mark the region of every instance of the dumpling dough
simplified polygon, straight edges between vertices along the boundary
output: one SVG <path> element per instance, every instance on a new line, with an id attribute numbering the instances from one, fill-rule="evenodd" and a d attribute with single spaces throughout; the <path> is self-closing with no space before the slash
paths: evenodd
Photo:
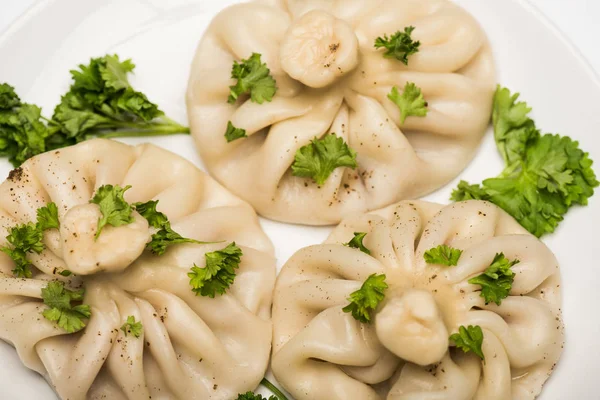
<path id="1" fill-rule="evenodd" d="M 275 277 L 275 262 L 272 245 L 260 228 L 256 215 L 249 205 L 233 195 L 187 161 L 163 149 L 147 144 L 134 147 L 110 140 L 91 140 L 69 148 L 43 154 L 28 161 L 0 186 L 0 245 L 6 245 L 7 229 L 17 224 L 36 220 L 36 209 L 51 201 L 57 204 L 62 228 L 46 231 L 44 240 L 47 249 L 40 254 L 30 254 L 30 260 L 35 266 L 31 280 L 12 277 L 13 261 L 0 252 L 0 337 L 14 346 L 24 364 L 44 376 L 62 399 L 165 399 L 230 399 L 257 386 L 267 368 L 271 344 L 270 306 Z M 147 221 L 136 213 L 134 223 L 118 227 L 106 226 L 96 243 L 93 239 L 99 210 L 88 202 L 97 188 L 106 184 L 132 185 L 124 197 L 129 203 L 159 200 L 158 209 L 168 216 L 174 230 L 185 237 L 208 242 L 226 242 L 204 245 L 173 245 L 160 257 L 143 250 L 150 237 Z M 227 293 L 214 299 L 195 296 L 189 285 L 188 271 L 195 264 L 204 267 L 204 253 L 222 248 L 233 241 L 243 250 L 243 256 L 235 281 Z M 91 305 L 92 315 L 84 331 L 69 335 L 40 314 L 46 307 L 41 300 L 41 290 L 51 280 L 61 280 L 70 288 L 86 287 L 85 304 Z M 125 336 L 120 328 L 131 315 L 143 324 L 142 337 Z M 67 278 L 57 274 L 66 268 L 77 274 Z"/>
<path id="2" fill-rule="evenodd" d="M 561 299 L 559 268 L 555 257 L 543 243 L 520 227 L 508 214 L 490 203 L 471 201 L 445 206 L 422 202 L 402 202 L 382 210 L 344 220 L 324 244 L 305 248 L 296 253 L 283 268 L 276 285 L 273 311 L 274 331 L 272 368 L 277 380 L 298 400 L 367 400 L 371 399 L 406 400 L 527 400 L 537 397 L 561 354 L 563 342 L 563 328 L 560 309 Z M 480 286 L 467 283 L 471 277 L 480 275 L 500 251 L 510 260 L 521 260 L 513 268 L 515 279 L 509 296 L 498 306 L 493 303 L 488 306 L 480 295 Z M 342 310 L 350 293 L 358 289 L 369 275 L 385 273 L 389 287 L 370 324 L 362 324 Z M 483 348 L 485 364 L 474 354 L 450 348 L 449 337 L 463 325 L 480 325 L 484 334 Z M 425 263 L 423 252 L 442 244 L 464 250 L 457 267 L 444 267 Z M 364 243 L 372 255 L 341 245 L 352 238 L 354 232 L 367 232 Z"/>
<path id="3" fill-rule="evenodd" d="M 200 43 L 192 65 L 187 94 L 188 114 L 198 149 L 211 174 L 236 194 L 250 202 L 261 215 L 281 221 L 314 225 L 337 224 L 344 216 L 387 206 L 400 200 L 422 196 L 448 183 L 470 162 L 488 125 L 495 86 L 495 73 L 492 54 L 486 35 L 475 19 L 460 7 L 447 0 L 263 0 L 231 6 L 215 17 Z M 292 176 L 291 167 L 297 150 L 327 133 L 336 133 L 357 153 L 358 169 L 337 168 L 321 188 L 309 179 Z M 248 58 L 253 52 L 261 54 L 277 83 L 278 90 L 272 101 L 258 104 L 244 98 L 233 105 L 227 103 L 233 62 Z M 382 49 L 374 49 L 375 38 L 390 35 L 411 25 L 415 27 L 412 38 L 421 42 L 420 52 L 410 56 L 408 66 L 395 59 L 384 58 Z M 427 117 L 409 117 L 400 125 L 400 109 L 386 97 L 395 85 L 401 92 L 407 82 L 412 82 L 422 89 L 429 111 Z M 235 127 L 245 129 L 248 136 L 228 143 L 224 136 L 229 120 Z"/>

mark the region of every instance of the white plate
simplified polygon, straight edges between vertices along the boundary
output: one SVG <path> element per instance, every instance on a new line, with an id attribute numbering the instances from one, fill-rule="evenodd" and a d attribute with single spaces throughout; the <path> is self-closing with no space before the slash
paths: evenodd
<path id="1" fill-rule="evenodd" d="M 29 11 L 0 38 L 0 81 L 12 84 L 24 100 L 41 105 L 48 117 L 71 82 L 68 71 L 78 64 L 109 52 L 132 58 L 137 65 L 132 84 L 145 93 L 169 115 L 182 122 L 186 121 L 184 97 L 189 68 L 197 43 L 210 20 L 219 10 L 236 0 L 108 0 L 102 1 L 50 0 L 41 2 Z M 546 132 L 556 132 L 576 138 L 600 165 L 600 118 L 600 82 L 587 64 L 558 31 L 524 0 L 456 0 L 475 15 L 487 32 L 493 44 L 501 84 L 521 93 L 533 108 L 535 121 Z M 598 399 L 600 387 L 597 376 L 600 371 L 600 312 L 596 309 L 600 301 L 600 275 L 594 226 L 600 222 L 600 199 L 594 197 L 588 207 L 572 210 L 555 234 L 543 238 L 561 262 L 563 281 L 563 310 L 567 333 L 566 348 L 558 366 L 545 388 L 541 400 Z M 23 367 L 12 348 L 2 342 L 0 346 L 0 398 L 12 400 L 44 400 L 57 398 L 41 377 Z M 276 246 L 279 267 L 299 248 L 323 241 L 331 229 L 292 226 L 263 220 L 263 225 Z M 486 138 L 476 159 L 460 177 L 474 183 L 498 174 L 503 166 L 490 132 Z M 150 139 L 154 143 L 180 154 L 202 167 L 189 136 Z M 426 199 L 446 203 L 457 180 Z M 5 176 L 11 168 L 7 161 L 0 159 L 0 176 Z M 146 140 L 124 140 L 132 145 Z"/>

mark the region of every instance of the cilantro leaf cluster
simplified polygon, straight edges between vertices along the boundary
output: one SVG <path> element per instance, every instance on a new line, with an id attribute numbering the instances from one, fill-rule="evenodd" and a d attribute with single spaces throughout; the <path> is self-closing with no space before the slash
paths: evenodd
<path id="1" fill-rule="evenodd" d="M 323 185 L 334 170 L 339 167 L 357 168 L 356 153 L 341 137 L 338 137 L 334 134 L 329 134 L 320 139 L 316 138 L 306 145 L 297 150 L 294 161 L 291 167 L 293 176 L 312 178 L 319 186 Z"/>
<path id="2" fill-rule="evenodd" d="M 13 87 L 5 83 L 0 83 L 0 156 L 6 156 L 14 166 L 18 166 L 31 157 L 47 151 L 67 146 L 95 137 L 156 136 L 182 133 L 189 134 L 189 129 L 166 117 L 163 112 L 142 93 L 133 89 L 128 80 L 128 74 L 132 73 L 135 67 L 131 60 L 120 61 L 118 55 L 106 55 L 103 57 L 90 59 L 90 63 L 71 71 L 73 82 L 68 92 L 62 96 L 60 103 L 55 109 L 51 120 L 43 117 L 38 106 L 21 102 Z"/>
<path id="3" fill-rule="evenodd" d="M 99 237 L 104 226 L 109 225 L 116 227 L 126 225 L 131 223 L 135 220 L 132 214 L 133 210 L 131 206 L 124 198 L 124 193 L 132 187 L 129 185 L 124 188 L 117 185 L 109 185 L 100 186 L 90 202 L 99 206 L 102 216 L 98 219 L 98 223 L 95 238 Z"/>
<path id="4" fill-rule="evenodd" d="M 349 300 L 350 304 L 343 308 L 344 313 L 351 313 L 353 318 L 363 323 L 369 323 L 371 320 L 372 312 L 376 309 L 379 304 L 385 297 L 385 292 L 388 287 L 387 283 L 385 281 L 386 275 L 382 274 L 380 275 L 374 274 L 369 276 L 360 289 L 350 294 Z"/>
<path id="5" fill-rule="evenodd" d="M 229 121 L 225 135 L 225 137 L 228 143 L 241 138 L 247 137 L 246 130 L 239 128 L 235 127 L 232 123 L 233 122 Z"/>
<path id="6" fill-rule="evenodd" d="M 261 62 L 261 54 L 254 53 L 248 58 L 239 62 L 235 61 L 232 68 L 231 78 L 236 80 L 236 84 L 230 87 L 230 94 L 227 101 L 233 105 L 241 95 L 249 95 L 252 102 L 263 104 L 265 101 L 270 102 L 276 93 L 277 88 L 275 79 L 271 76 L 270 71 L 266 64 Z"/>
<path id="7" fill-rule="evenodd" d="M 528 115 L 531 110 L 526 103 L 517 102 L 519 94 L 512 95 L 508 89 L 498 86 L 494 102 L 493 120 L 496 143 L 503 158 L 507 164 L 505 169 L 498 177 L 485 180 L 481 185 L 471 185 L 462 180 L 452 194 L 452 201 L 460 201 L 473 199 L 490 201 L 503 209 L 512 216 L 527 230 L 538 237 L 553 232 L 573 205 L 587 205 L 589 199 L 594 193 L 594 189 L 600 185 L 592 168 L 593 161 L 589 158 L 589 154 L 579 149 L 579 143 L 568 137 L 549 134 L 541 135 L 534 122 Z"/>
<path id="8" fill-rule="evenodd" d="M 429 264 L 437 264 L 447 266 L 457 266 L 460 258 L 462 254 L 462 250 L 450 247 L 446 245 L 440 245 L 425 252 L 424 257 L 425 261 Z"/>
<path id="9" fill-rule="evenodd" d="M 243 254 L 241 249 L 233 242 L 223 249 L 211 252 L 205 254 L 205 267 L 201 268 L 194 265 L 188 275 L 193 292 L 197 295 L 206 296 L 213 298 L 218 294 L 223 295 L 233 282 Z"/>
<path id="10" fill-rule="evenodd" d="M 493 302 L 500 306 L 503 299 L 508 297 L 514 281 L 514 272 L 510 269 L 520 261 L 518 260 L 509 261 L 502 253 L 498 253 L 494 258 L 491 265 L 479 276 L 469 279 L 468 283 L 481 286 L 481 295 L 485 300 L 486 305 Z"/>
<path id="11" fill-rule="evenodd" d="M 79 65 L 79 69 L 71 71 L 73 82 L 69 92 L 62 96 L 61 102 L 55 109 L 53 117 L 53 125 L 61 134 L 55 139 L 65 142 L 61 144 L 74 144 L 94 136 L 110 137 L 167 135 L 178 133 L 189 133 L 189 129 L 165 117 L 164 113 L 142 93 L 133 89 L 128 80 L 128 75 L 135 67 L 131 60 L 121 61 L 117 55 L 107 55 L 103 57 L 91 59 L 89 65 Z"/>
<path id="12" fill-rule="evenodd" d="M 73 306 L 72 302 L 81 302 L 83 299 L 84 291 L 83 289 L 75 291 L 70 290 L 64 287 L 64 282 L 52 281 L 46 287 L 41 290 L 42 297 L 44 304 L 49 307 L 41 313 L 48 320 L 58 323 L 56 324 L 68 333 L 73 333 L 81 330 L 87 325 L 83 320 L 91 318 L 91 310 L 89 305 L 81 304 Z"/>
<path id="13" fill-rule="evenodd" d="M 411 55 L 416 54 L 419 50 L 421 43 L 412 39 L 412 34 L 415 29 L 415 26 L 404 27 L 404 31 L 398 31 L 390 37 L 386 34 L 382 37 L 376 38 L 374 45 L 376 49 L 385 48 L 384 57 L 389 58 L 394 58 L 406 65 L 408 65 L 408 57 Z"/>
<path id="14" fill-rule="evenodd" d="M 355 232 L 353 238 L 347 243 L 343 245 L 352 248 L 358 249 L 362 252 L 369 255 L 371 254 L 371 252 L 363 243 L 364 238 L 366 237 L 367 233 L 361 232 Z"/>
<path id="15" fill-rule="evenodd" d="M 481 327 L 477 325 L 475 326 L 470 325 L 467 327 L 463 326 L 459 327 L 459 332 L 451 335 L 450 340 L 454 342 L 457 348 L 462 349 L 464 353 L 472 352 L 485 361 L 485 357 L 482 350 L 482 346 L 484 337 Z"/>
<path id="16" fill-rule="evenodd" d="M 0 83 L 0 156 L 8 157 L 10 162 L 16 167 L 32 156 L 45 152 L 47 149 L 46 141 L 51 134 L 43 121 L 40 108 L 31 104 L 22 103 L 20 99 L 15 92 L 13 87 L 5 83 Z"/>
<path id="17" fill-rule="evenodd" d="M 32 274 L 31 269 L 31 264 L 27 258 L 27 253 L 41 253 L 45 248 L 43 241 L 43 231 L 48 229 L 59 228 L 58 209 L 55 203 L 50 203 L 45 206 L 37 209 L 37 223 L 20 224 L 9 229 L 6 240 L 13 247 L 3 246 L 0 250 L 9 256 L 15 262 L 15 267 L 12 271 L 15 276 L 23 278 L 31 278 Z"/>
<path id="18" fill-rule="evenodd" d="M 128 316 L 126 322 L 122 325 L 120 329 L 123 331 L 125 336 L 131 335 L 137 338 L 139 338 L 140 337 L 142 333 L 143 327 L 141 322 L 136 322 L 136 321 L 134 316 Z"/>
<path id="19" fill-rule="evenodd" d="M 424 99 L 421 89 L 411 82 L 407 82 L 401 95 L 396 85 L 394 86 L 388 96 L 391 101 L 397 105 L 401 112 L 400 123 L 403 124 L 408 116 L 412 116 L 425 117 L 428 112 L 428 104 Z"/>
<path id="20" fill-rule="evenodd" d="M 156 210 L 158 200 L 154 201 L 149 201 L 145 203 L 134 203 L 133 206 L 136 210 L 141 215 L 147 220 L 150 226 L 158 230 L 152 235 L 151 240 L 147 246 L 154 254 L 163 255 L 168 247 L 175 244 L 187 243 L 206 244 L 210 242 L 203 242 L 181 236 L 181 235 L 173 230 L 167 216 L 163 213 Z"/>

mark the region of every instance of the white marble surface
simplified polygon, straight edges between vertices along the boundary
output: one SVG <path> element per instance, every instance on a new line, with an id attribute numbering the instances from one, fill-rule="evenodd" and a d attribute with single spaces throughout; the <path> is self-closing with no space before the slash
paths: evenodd
<path id="1" fill-rule="evenodd" d="M 559 29 L 564 32 L 566 37 L 576 45 L 596 70 L 600 73 L 600 49 L 596 40 L 600 35 L 600 25 L 596 24 L 600 16 L 600 0 L 530 0 L 535 6 L 542 10 Z M 36 2 L 51 1 L 54 0 L 0 0 L 0 32 L 4 31 L 11 23 Z M 502 0 L 480 0 L 484 1 L 504 1 Z M 201 1 L 220 1 L 218 0 L 197 0 Z"/>

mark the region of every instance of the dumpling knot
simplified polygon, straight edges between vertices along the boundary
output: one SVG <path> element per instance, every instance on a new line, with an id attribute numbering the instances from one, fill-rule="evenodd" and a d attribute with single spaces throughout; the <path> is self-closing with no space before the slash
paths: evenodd
<path id="1" fill-rule="evenodd" d="M 433 296 L 429 292 L 421 290 L 407 290 L 402 296 L 393 298 L 388 301 L 376 317 L 376 332 L 382 344 L 389 350 L 401 358 L 419 365 L 429 365 L 441 361 L 448 349 L 448 333 L 437 305 Z"/>
<path id="2" fill-rule="evenodd" d="M 354 69 L 358 63 L 358 40 L 351 26 L 346 22 L 336 18 L 327 12 L 320 10 L 313 10 L 300 17 L 288 30 L 283 40 L 280 51 L 281 66 L 291 77 L 310 87 L 319 88 L 329 86 Z"/>

